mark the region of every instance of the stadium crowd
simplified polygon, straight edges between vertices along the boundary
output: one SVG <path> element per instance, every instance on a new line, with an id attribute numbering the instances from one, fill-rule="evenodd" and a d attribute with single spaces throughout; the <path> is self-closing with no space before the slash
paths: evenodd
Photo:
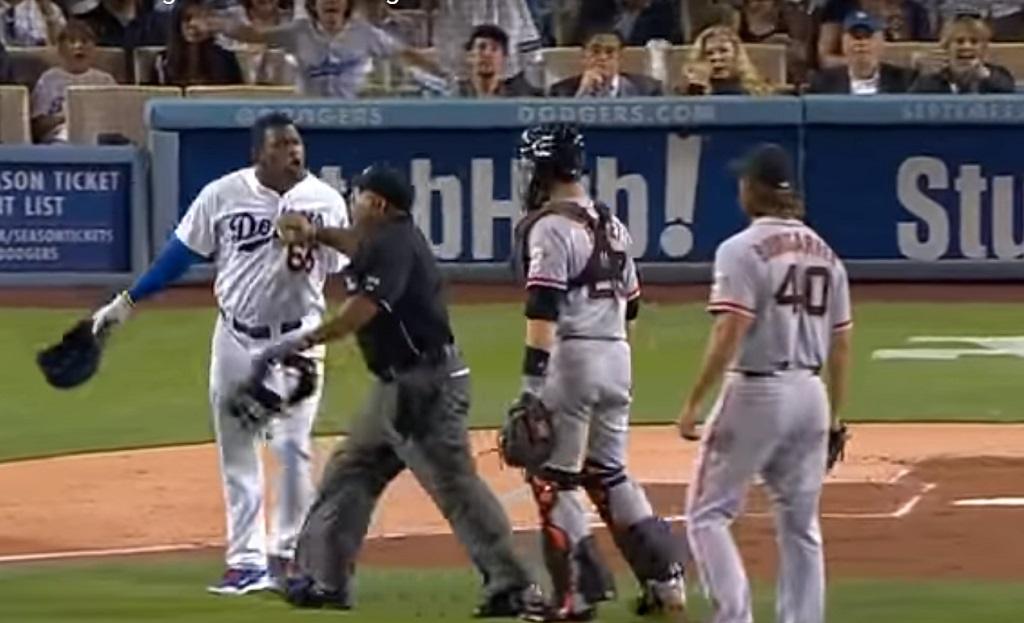
<path id="1" fill-rule="evenodd" d="M 296 4 L 291 0 L 0 0 L 0 84 L 21 84 L 31 89 L 30 112 L 32 140 L 41 143 L 67 141 L 65 95 L 69 86 L 127 84 L 187 87 L 215 85 L 284 85 L 305 96 L 343 98 L 392 96 L 415 97 L 622 97 L 674 95 L 765 95 L 803 93 L 1011 93 L 1017 88 L 1011 69 L 992 60 L 989 43 L 1024 42 L 1024 0 L 305 0 Z M 754 50 L 768 46 L 780 51 L 785 61 L 781 75 L 771 76 L 755 61 Z M 886 48 L 905 42 L 925 42 L 910 56 L 894 63 Z M 551 77 L 553 62 L 573 70 Z"/>

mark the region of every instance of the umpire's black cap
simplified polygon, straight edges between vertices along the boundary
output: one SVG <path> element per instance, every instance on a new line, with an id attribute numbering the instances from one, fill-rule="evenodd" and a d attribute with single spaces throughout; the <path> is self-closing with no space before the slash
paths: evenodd
<path id="1" fill-rule="evenodd" d="M 355 188 L 371 191 L 382 197 L 395 208 L 405 212 L 410 212 L 414 200 L 415 190 L 404 175 L 398 170 L 386 164 L 375 164 L 366 168 L 352 183 Z"/>
<path id="2" fill-rule="evenodd" d="M 795 190 L 796 181 L 791 157 L 783 147 L 774 143 L 763 143 L 755 146 L 741 158 L 731 163 L 730 168 L 737 176 L 759 182 L 767 187 L 779 190 Z"/>

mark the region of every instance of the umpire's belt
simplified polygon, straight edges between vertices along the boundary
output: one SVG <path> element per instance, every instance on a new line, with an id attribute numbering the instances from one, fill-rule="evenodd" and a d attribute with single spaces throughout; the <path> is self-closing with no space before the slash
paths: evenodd
<path id="1" fill-rule="evenodd" d="M 413 357 L 399 365 L 394 365 L 374 370 L 375 374 L 384 382 L 394 381 L 397 376 L 419 366 L 436 367 L 444 364 L 453 358 L 462 357 L 459 348 L 454 343 L 444 344 L 444 345 L 419 352 Z"/>
<path id="2" fill-rule="evenodd" d="M 272 336 L 273 328 L 271 325 L 248 325 L 243 323 L 234 317 L 229 317 L 221 308 L 220 313 L 231 325 L 234 330 L 253 339 L 268 339 Z M 278 327 L 282 335 L 298 329 L 303 325 L 301 320 L 282 322 Z"/>

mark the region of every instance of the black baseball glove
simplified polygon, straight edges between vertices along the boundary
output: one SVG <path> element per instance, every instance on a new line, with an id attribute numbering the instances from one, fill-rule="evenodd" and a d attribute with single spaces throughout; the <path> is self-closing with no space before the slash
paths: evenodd
<path id="1" fill-rule="evenodd" d="M 244 427 L 255 430 L 264 427 L 272 418 L 281 416 L 285 408 L 296 404 L 310 397 L 316 389 L 318 380 L 317 366 L 313 359 L 294 353 L 281 358 L 280 364 L 285 374 L 286 393 L 283 395 L 269 386 L 272 371 L 271 362 L 260 363 L 251 378 L 244 384 L 229 398 L 228 405 L 229 413 L 240 421 Z"/>
<path id="2" fill-rule="evenodd" d="M 48 383 L 55 388 L 66 389 L 77 387 L 92 378 L 98 369 L 101 359 L 106 332 L 94 336 L 92 319 L 84 319 L 79 321 L 63 335 L 59 342 L 44 349 L 37 354 L 36 361 Z"/>
<path id="3" fill-rule="evenodd" d="M 826 471 L 831 471 L 837 461 L 845 459 L 845 446 L 850 436 L 845 424 L 838 424 L 837 426 L 830 428 L 828 435 L 828 450 Z"/>
<path id="4" fill-rule="evenodd" d="M 535 470 L 541 467 L 551 455 L 554 444 L 553 414 L 536 395 L 524 392 L 509 409 L 504 425 L 499 435 L 499 449 L 503 462 L 513 467 Z"/>

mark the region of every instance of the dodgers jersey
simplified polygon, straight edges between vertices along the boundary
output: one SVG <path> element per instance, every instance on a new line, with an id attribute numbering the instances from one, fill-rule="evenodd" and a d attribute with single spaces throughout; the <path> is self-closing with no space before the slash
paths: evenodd
<path id="1" fill-rule="evenodd" d="M 408 47 L 386 32 L 359 17 L 353 17 L 347 21 L 341 32 L 333 36 L 324 33 L 309 19 L 297 19 L 267 31 L 266 35 L 269 45 L 282 48 L 295 56 L 300 68 L 300 89 L 303 94 L 308 95 L 355 98 L 373 67 L 373 60 L 394 56 Z"/>
<path id="2" fill-rule="evenodd" d="M 348 225 L 348 214 L 344 200 L 336 190 L 310 173 L 290 190 L 282 195 L 259 183 L 254 168 L 248 167 L 228 174 L 206 185 L 200 192 L 176 228 L 175 235 L 187 246 L 198 254 L 213 258 L 216 264 L 215 296 L 222 311 L 247 325 L 263 325 L 294 321 L 313 314 L 322 315 L 326 307 L 323 290 L 327 274 L 341 271 L 348 263 L 348 259 L 336 250 L 323 246 L 283 245 L 275 234 L 275 221 L 285 211 L 296 211 L 306 214 L 319 226 L 342 227 Z"/>
<path id="3" fill-rule="evenodd" d="M 627 301 L 637 298 L 641 293 L 634 260 L 629 256 L 631 238 L 625 226 L 613 215 L 607 228 L 612 250 L 626 253 L 626 262 L 621 279 L 573 288 L 568 287 L 570 280 L 580 275 L 590 258 L 594 245 L 592 231 L 584 224 L 556 212 L 543 217 L 531 226 L 528 239 L 529 263 L 527 275 L 527 287 L 540 286 L 566 291 L 566 296 L 560 305 L 557 333 L 560 338 L 568 336 L 613 339 L 626 339 L 625 309 Z M 593 217 L 598 218 L 592 203 L 584 205 Z"/>
<path id="4" fill-rule="evenodd" d="M 848 278 L 843 263 L 818 234 L 799 220 L 763 217 L 754 220 L 748 228 L 723 242 L 717 249 L 714 264 L 714 279 L 708 309 L 712 313 L 727 311 L 743 314 L 755 320 L 740 345 L 734 368 L 745 371 L 770 372 L 788 368 L 821 368 L 827 360 L 833 333 L 850 328 L 852 323 Z"/>

